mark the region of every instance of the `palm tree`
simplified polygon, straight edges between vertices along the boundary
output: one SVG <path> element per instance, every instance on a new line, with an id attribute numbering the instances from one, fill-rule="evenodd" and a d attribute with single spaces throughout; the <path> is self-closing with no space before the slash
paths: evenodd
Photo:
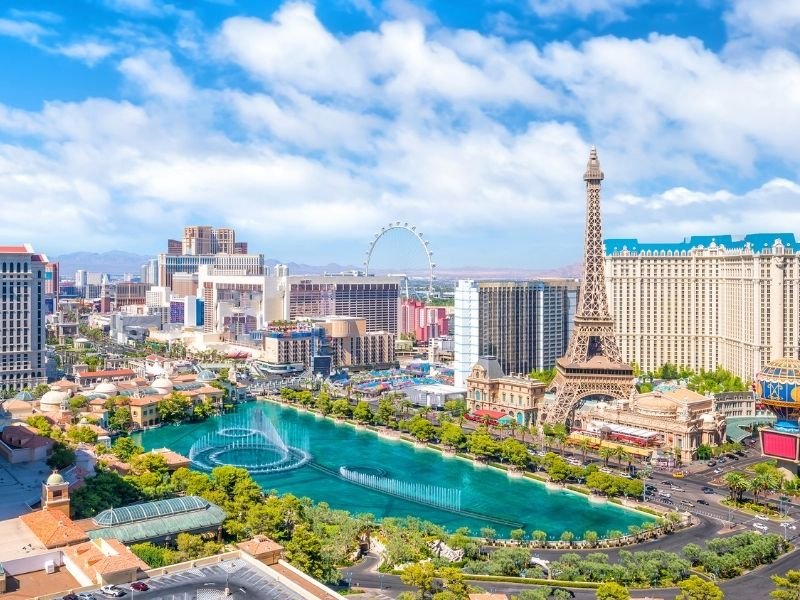
<path id="1" fill-rule="evenodd" d="M 615 448 L 609 447 L 602 447 L 599 452 L 599 454 L 604 460 L 604 466 L 608 467 L 608 462 L 610 458 L 616 455 L 616 452 Z"/>
<path id="2" fill-rule="evenodd" d="M 755 476 L 749 483 L 748 488 L 753 494 L 755 504 L 758 504 L 758 495 L 763 492 L 766 493 L 774 490 L 779 487 L 779 479 L 775 473 L 768 472 L 764 472 L 755 475 Z"/>
<path id="3" fill-rule="evenodd" d="M 722 478 L 728 488 L 731 501 L 737 502 L 741 502 L 743 493 L 748 489 L 748 480 L 741 472 L 729 472 Z"/>
<path id="4" fill-rule="evenodd" d="M 614 454 L 618 460 L 618 468 L 621 469 L 622 461 L 628 458 L 629 456 L 628 452 L 621 446 L 617 446 L 614 450 Z"/>
<path id="5" fill-rule="evenodd" d="M 586 459 L 586 455 L 588 450 L 591 446 L 591 441 L 587 438 L 581 438 L 578 445 L 582 452 L 582 460 L 585 464 Z"/>

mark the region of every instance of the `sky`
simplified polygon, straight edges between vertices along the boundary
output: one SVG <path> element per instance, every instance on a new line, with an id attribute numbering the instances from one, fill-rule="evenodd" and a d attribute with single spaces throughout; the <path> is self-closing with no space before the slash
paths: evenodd
<path id="1" fill-rule="evenodd" d="M 425 234 L 438 265 L 545 269 L 580 261 L 585 207 L 582 176 L 591 145 L 595 143 L 604 172 L 603 211 L 605 237 L 635 237 L 647 241 L 677 241 L 685 236 L 800 231 L 800 3 L 783 0 L 199 0 L 72 0 L 60 2 L 30 0 L 0 4 L 0 243 L 30 243 L 46 254 L 117 249 L 146 254 L 159 252 L 190 223 L 233 227 L 251 249 L 282 261 L 360 265 L 375 233 L 391 222 L 409 223 Z M 426 256 L 411 234 L 394 231 L 376 244 L 373 266 L 399 269 L 423 265 Z"/>

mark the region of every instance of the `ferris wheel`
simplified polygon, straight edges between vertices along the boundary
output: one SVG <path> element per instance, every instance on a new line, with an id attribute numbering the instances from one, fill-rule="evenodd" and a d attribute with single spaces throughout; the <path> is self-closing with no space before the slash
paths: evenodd
<path id="1" fill-rule="evenodd" d="M 365 259 L 363 264 L 365 275 L 369 275 L 369 266 L 372 254 L 379 240 L 388 232 L 394 230 L 403 230 L 414 236 L 421 246 L 424 252 L 428 265 L 428 281 L 427 298 L 430 299 L 433 294 L 433 284 L 435 280 L 434 269 L 436 265 L 433 261 L 433 253 L 429 248 L 429 241 L 425 239 L 422 233 L 417 231 L 417 228 L 406 222 L 397 221 L 382 227 L 379 231 L 375 233 L 365 254 Z"/>

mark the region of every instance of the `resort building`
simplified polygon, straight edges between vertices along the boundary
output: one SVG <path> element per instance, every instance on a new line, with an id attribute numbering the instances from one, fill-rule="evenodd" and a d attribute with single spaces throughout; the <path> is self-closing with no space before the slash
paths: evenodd
<path id="1" fill-rule="evenodd" d="M 545 384 L 525 375 L 505 375 L 497 358 L 493 356 L 486 356 L 480 358 L 473 366 L 470 376 L 466 379 L 468 409 L 473 413 L 490 415 L 496 413 L 495 421 L 505 417 L 511 417 L 520 425 L 528 426 L 538 421 L 537 415 L 544 400 Z"/>
<path id="2" fill-rule="evenodd" d="M 235 241 L 235 230 L 228 228 L 214 228 L 207 226 L 192 226 L 184 228 L 183 240 L 168 240 L 168 248 L 166 253 L 159 254 L 157 262 L 158 285 L 172 288 L 174 274 L 179 273 L 196 274 L 202 265 L 211 266 L 218 274 L 239 275 L 265 275 L 263 254 L 247 254 L 246 244 Z"/>
<path id="3" fill-rule="evenodd" d="M 427 344 L 431 339 L 447 335 L 449 327 L 449 321 L 446 307 L 429 307 L 423 301 L 412 299 L 404 299 L 401 304 L 399 319 L 399 334 L 413 336 L 413 340 L 419 344 Z"/>
<path id="4" fill-rule="evenodd" d="M 158 395 L 135 397 L 130 399 L 128 407 L 130 411 L 132 424 L 137 429 L 154 426 L 160 423 L 160 419 L 158 407 L 162 397 Z"/>
<path id="5" fill-rule="evenodd" d="M 611 403 L 601 402 L 587 405 L 576 411 L 573 429 L 600 439 L 608 439 L 626 444 L 665 451 L 686 464 L 695 458 L 697 449 L 702 444 L 717 446 L 725 440 L 725 418 L 713 410 L 713 398 L 701 395 L 685 388 L 679 388 L 674 390 L 652 392 L 635 396 L 632 401 L 618 400 Z"/>
<path id="6" fill-rule="evenodd" d="M 497 358 L 505 374 L 528 373 L 553 367 L 557 358 L 564 354 L 570 334 L 578 297 L 578 281 L 555 279 L 517 282 L 477 282 L 470 280 L 459 280 L 455 293 L 454 331 L 455 339 L 454 371 L 456 385 L 462 385 L 479 356 L 491 355 Z"/>
<path id="7" fill-rule="evenodd" d="M 370 331 L 365 318 L 335 316 L 327 318 L 319 323 L 325 332 L 328 350 L 332 358 L 334 367 L 357 370 L 367 368 L 380 369 L 394 366 L 395 360 L 395 334 L 384 331 Z"/>
<path id="8" fill-rule="evenodd" d="M 793 233 L 750 234 L 739 240 L 729 235 L 694 236 L 677 243 L 642 243 L 635 239 L 606 239 L 605 244 L 605 280 L 623 360 L 637 363 L 643 371 L 652 371 L 667 362 L 695 369 L 714 370 L 718 364 L 746 380 L 751 380 L 756 372 L 772 358 L 797 357 L 800 353 L 800 255 L 796 250 L 797 242 Z"/>
<path id="9" fill-rule="evenodd" d="M 279 284 L 283 295 L 283 318 L 287 320 L 336 316 L 361 318 L 366 322 L 366 332 L 385 332 L 397 335 L 401 277 L 381 277 L 348 275 L 314 276 L 286 275 Z"/>
<path id="10" fill-rule="evenodd" d="M 30 389 L 41 383 L 46 383 L 45 360 L 45 267 L 48 261 L 45 255 L 36 253 L 29 244 L 16 246 L 0 246 L 0 325 L 0 391 Z"/>

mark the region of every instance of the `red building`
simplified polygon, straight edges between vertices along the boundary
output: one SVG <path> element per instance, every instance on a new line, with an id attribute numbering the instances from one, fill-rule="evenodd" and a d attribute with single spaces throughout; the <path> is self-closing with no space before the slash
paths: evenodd
<path id="1" fill-rule="evenodd" d="M 399 334 L 413 334 L 415 339 L 419 343 L 427 343 L 430 339 L 448 334 L 448 319 L 445 307 L 428 307 L 421 300 L 405 299 L 402 303 L 399 318 Z"/>

